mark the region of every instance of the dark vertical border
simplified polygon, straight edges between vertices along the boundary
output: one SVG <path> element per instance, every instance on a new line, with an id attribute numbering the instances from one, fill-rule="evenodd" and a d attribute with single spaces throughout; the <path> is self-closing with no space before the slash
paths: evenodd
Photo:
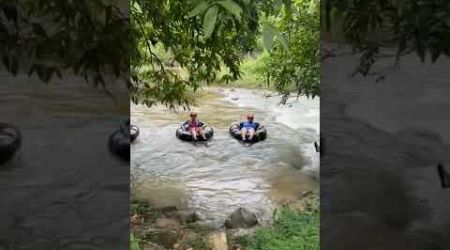
<path id="1" fill-rule="evenodd" d="M 129 152 L 129 139 L 119 131 L 122 122 L 129 119 L 129 92 L 123 79 L 119 79 L 111 73 L 102 72 L 106 88 L 100 85 L 96 87 L 92 81 L 88 83 L 83 77 L 72 74 L 73 64 L 68 69 L 60 71 L 61 79 L 55 76 L 46 83 L 37 77 L 38 73 L 28 76 L 28 66 L 31 62 L 31 58 L 25 57 L 19 61 L 17 70 L 13 68 L 8 71 L 4 62 L 0 64 L 0 236 L 0 249 L 129 249 L 129 160 L 112 152 Z M 7 38 L 2 28 L 6 27 L 8 15 L 13 18 L 17 13 L 10 7 L 10 11 L 0 13 L 2 40 Z M 127 17 L 129 11 L 128 1 L 119 1 L 118 5 Z M 14 7 L 15 1 L 0 1 L 3 12 L 5 6 Z M 128 75 L 129 64 L 122 63 L 121 75 Z M 59 64 L 61 58 L 55 57 L 45 62 Z M 126 57 L 127 50 L 113 56 Z M 5 44 L 2 44 L 2 58 L 6 55 Z M 81 55 L 87 48 L 80 48 Z M 48 44 L 47 49 L 51 50 L 52 45 Z M 69 44 L 68 50 L 74 50 Z M 111 46 L 119 45 L 112 42 Z M 100 33 L 98 39 L 102 39 Z"/>
<path id="2" fill-rule="evenodd" d="M 407 54 L 396 64 L 395 57 L 383 57 L 378 59 L 372 67 L 374 74 L 365 76 L 353 74 L 360 65 L 361 53 L 353 53 L 354 43 L 347 42 L 339 28 L 341 24 L 337 19 L 330 19 L 335 25 L 331 32 L 323 30 L 321 41 L 323 60 L 321 64 L 321 127 L 323 151 L 321 157 L 321 250 L 386 249 L 450 249 L 450 191 L 449 187 L 450 117 L 450 81 L 450 60 L 443 55 L 433 64 L 427 59 L 424 64 L 420 60 L 421 51 Z M 382 53 L 391 53 L 397 51 L 395 46 L 392 50 L 386 49 Z M 324 1 L 324 9 L 327 4 L 333 1 Z"/>

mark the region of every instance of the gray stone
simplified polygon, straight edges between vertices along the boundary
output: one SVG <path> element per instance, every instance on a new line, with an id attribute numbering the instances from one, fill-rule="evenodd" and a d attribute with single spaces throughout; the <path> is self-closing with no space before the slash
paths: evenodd
<path id="1" fill-rule="evenodd" d="M 237 228 L 249 228 L 254 226 L 258 224 L 258 220 L 255 214 L 245 209 L 246 208 L 241 208 L 236 209 L 225 222 L 225 226 L 230 229 Z"/>

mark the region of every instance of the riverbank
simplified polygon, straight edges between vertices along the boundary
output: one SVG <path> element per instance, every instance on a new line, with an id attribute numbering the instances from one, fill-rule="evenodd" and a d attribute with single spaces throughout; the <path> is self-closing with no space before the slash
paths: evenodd
<path id="1" fill-rule="evenodd" d="M 320 214 L 319 207 L 319 192 L 310 192 L 305 194 L 297 200 L 281 206 L 274 212 L 272 223 L 251 228 L 227 229 L 213 231 L 201 222 L 201 219 L 192 212 L 180 211 L 174 207 L 156 208 L 146 202 L 137 200 L 132 200 L 132 212 L 131 219 L 132 225 L 130 242 L 132 250 L 151 249 L 160 250 L 164 249 L 221 250 L 256 250 L 262 249 L 266 250 L 277 249 L 319 249 Z"/>

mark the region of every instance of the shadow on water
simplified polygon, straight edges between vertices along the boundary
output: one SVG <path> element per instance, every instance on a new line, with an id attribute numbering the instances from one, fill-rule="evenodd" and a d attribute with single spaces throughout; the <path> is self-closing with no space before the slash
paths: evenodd
<path id="1" fill-rule="evenodd" d="M 318 188 L 317 174 L 318 164 L 312 144 L 318 137 L 317 127 L 319 114 L 311 111 L 302 99 L 291 107 L 276 107 L 277 100 L 264 98 L 262 94 L 244 90 L 236 90 L 235 95 L 239 96 L 240 100 L 231 100 L 226 94 L 221 96 L 214 88 L 202 93 L 199 99 L 199 106 L 195 108 L 201 120 L 215 127 L 215 135 L 208 148 L 200 145 L 196 147 L 189 143 L 179 141 L 175 136 L 175 130 L 188 116 L 187 112 L 171 112 L 162 107 L 148 108 L 140 106 L 132 106 L 131 111 L 132 122 L 140 127 L 141 135 L 131 147 L 132 159 L 131 163 L 132 189 L 133 195 L 150 201 L 157 206 L 179 205 L 197 210 L 199 214 L 216 226 L 220 226 L 228 215 L 239 206 L 255 211 L 263 221 L 269 219 L 273 208 L 279 203 L 296 199 L 304 192 Z M 254 144 L 250 147 L 244 146 L 228 134 L 228 127 L 231 123 L 243 118 L 248 113 L 254 113 L 257 120 L 264 124 L 269 132 L 267 140 Z M 319 104 L 316 100 L 308 104 L 314 109 Z M 289 126 L 291 122 L 301 126 Z M 280 121 L 281 117 L 288 122 Z"/>

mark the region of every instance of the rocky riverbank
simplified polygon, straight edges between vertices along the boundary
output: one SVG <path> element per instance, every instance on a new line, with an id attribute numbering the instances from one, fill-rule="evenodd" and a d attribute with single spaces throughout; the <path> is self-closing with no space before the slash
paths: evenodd
<path id="1" fill-rule="evenodd" d="M 162 250 L 166 249 L 181 250 L 204 250 L 208 249 L 217 250 L 223 250 L 254 249 L 257 244 L 262 244 L 261 240 L 264 240 L 264 236 L 273 233 L 277 233 L 278 227 L 284 223 L 296 222 L 295 216 L 308 216 L 312 210 L 318 213 L 318 200 L 319 196 L 317 192 L 307 192 L 296 201 L 281 205 L 274 213 L 272 225 L 264 226 L 259 224 L 257 216 L 253 213 L 244 208 L 237 208 L 224 223 L 223 229 L 213 230 L 193 211 L 180 210 L 176 207 L 153 208 L 152 205 L 142 201 L 132 200 L 131 227 L 131 244 L 136 246 L 134 249 L 153 250 Z M 289 235 L 286 235 L 286 242 L 290 245 Z M 294 216 L 287 220 L 286 216 Z M 319 229 L 317 223 L 317 233 Z M 306 220 L 301 219 L 302 223 Z"/>

